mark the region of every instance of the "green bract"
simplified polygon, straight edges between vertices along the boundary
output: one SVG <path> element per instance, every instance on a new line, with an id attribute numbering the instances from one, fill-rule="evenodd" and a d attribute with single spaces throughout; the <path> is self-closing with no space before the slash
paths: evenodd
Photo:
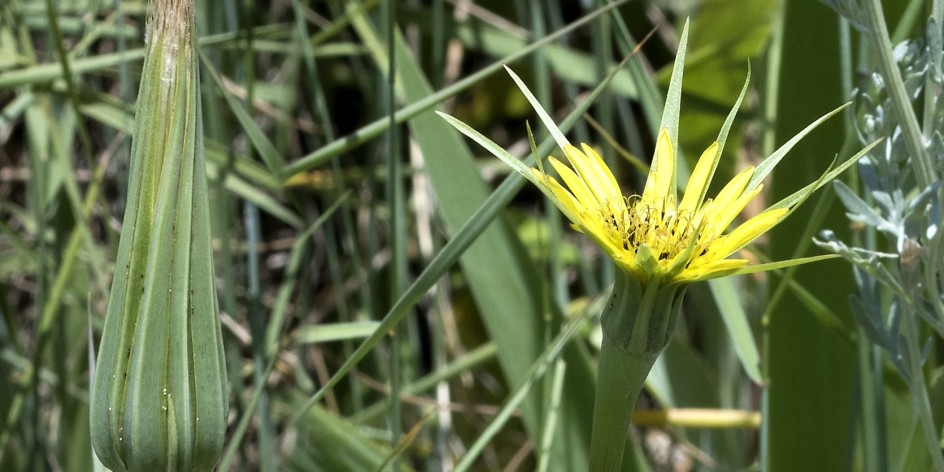
<path id="1" fill-rule="evenodd" d="M 147 27 L 147 46 L 138 101 L 131 157 L 131 175 L 115 273 L 93 383 L 90 409 L 92 444 L 103 464 L 116 471 L 210 470 L 217 461 L 223 445 L 228 407 L 227 384 L 214 280 L 206 175 L 204 165 L 198 67 L 194 37 L 194 12 L 191 0 L 157 0 Z"/>

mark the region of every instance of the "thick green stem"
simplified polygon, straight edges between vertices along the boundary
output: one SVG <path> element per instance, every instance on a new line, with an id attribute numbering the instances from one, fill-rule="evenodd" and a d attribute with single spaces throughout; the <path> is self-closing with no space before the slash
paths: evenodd
<path id="1" fill-rule="evenodd" d="M 598 374 L 591 440 L 590 471 L 620 471 L 629 429 L 629 421 L 640 392 L 653 364 L 671 338 L 684 290 L 678 286 L 660 286 L 660 279 L 650 280 L 643 285 L 631 275 L 617 270 L 612 297 L 602 316 L 603 336 Z"/>
<path id="2" fill-rule="evenodd" d="M 657 355 L 639 357 L 631 355 L 612 346 L 604 345 L 601 352 L 591 440 L 591 454 L 590 471 L 619 471 L 621 465 L 627 439 L 630 418 L 641 390 Z"/>

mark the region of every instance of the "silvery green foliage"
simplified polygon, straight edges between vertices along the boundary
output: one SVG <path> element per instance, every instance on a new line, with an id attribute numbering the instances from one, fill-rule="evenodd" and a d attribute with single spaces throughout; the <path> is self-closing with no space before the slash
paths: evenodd
<path id="1" fill-rule="evenodd" d="M 919 339 L 918 318 L 925 320 L 940 334 L 944 334 L 944 320 L 941 316 L 944 300 L 939 299 L 941 291 L 941 277 L 932 275 L 940 264 L 928 249 L 939 236 L 941 217 L 941 192 L 939 180 L 924 188 L 918 185 L 905 141 L 882 77 L 879 73 L 870 73 L 855 92 L 855 124 L 859 139 L 864 143 L 883 137 L 887 138 L 859 162 L 861 185 L 858 193 L 845 184 L 836 181 L 835 189 L 860 237 L 862 247 L 841 241 L 831 230 L 820 232 L 817 244 L 842 256 L 853 264 L 858 293 L 849 297 L 853 313 L 869 340 L 889 353 L 892 363 L 910 386 L 926 357 L 930 343 Z M 942 80 L 940 31 L 931 20 L 928 29 L 930 41 L 906 41 L 895 47 L 893 51 L 908 98 L 924 124 L 924 145 L 936 159 L 938 173 L 944 166 L 944 142 L 940 133 L 944 126 L 944 108 L 938 104 Z"/>
<path id="2" fill-rule="evenodd" d="M 850 305 L 865 341 L 871 342 L 873 348 L 861 352 L 860 372 L 866 377 L 873 375 L 882 378 L 880 363 L 864 361 L 879 349 L 884 351 L 907 386 L 934 470 L 944 472 L 944 453 L 940 447 L 941 435 L 931 407 L 931 395 L 924 368 L 935 340 L 928 328 L 944 339 L 944 250 L 939 229 L 941 221 L 941 183 L 944 166 L 944 141 L 940 135 L 944 125 L 944 110 L 939 104 L 942 87 L 942 33 L 939 20 L 944 16 L 944 5 L 934 1 L 924 41 L 905 42 L 893 47 L 889 40 L 880 2 L 876 0 L 828 0 L 829 4 L 852 22 L 867 25 L 870 29 L 862 31 L 878 72 L 865 76 L 859 89 L 854 94 L 856 109 L 854 124 L 859 137 L 863 142 L 885 137 L 884 145 L 873 148 L 859 163 L 861 181 L 857 191 L 843 184 L 834 184 L 857 233 L 853 244 L 841 241 L 831 232 L 822 232 L 818 244 L 841 255 L 853 264 L 857 293 L 850 295 Z M 877 444 L 881 441 L 885 421 L 879 399 L 867 407 L 878 411 L 876 421 L 863 428 L 863 433 Z M 881 398 L 881 383 L 877 383 L 876 397 Z M 875 464 L 876 470 L 885 470 L 887 464 Z"/>

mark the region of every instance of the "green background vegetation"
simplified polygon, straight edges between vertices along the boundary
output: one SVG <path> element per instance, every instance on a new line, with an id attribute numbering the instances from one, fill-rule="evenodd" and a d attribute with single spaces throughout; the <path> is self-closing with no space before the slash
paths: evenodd
<path id="1" fill-rule="evenodd" d="M 682 21 L 692 18 L 680 127 L 681 148 L 690 162 L 714 139 L 751 66 L 751 89 L 728 141 L 716 183 L 769 153 L 813 120 L 849 100 L 862 66 L 858 34 L 822 3 L 809 1 L 661 0 L 628 2 L 568 31 L 564 27 L 598 11 L 605 1 L 197 1 L 212 226 L 232 403 L 224 470 L 439 470 L 459 463 L 475 470 L 585 470 L 592 409 L 598 331 L 590 324 L 568 333 L 568 321 L 595 316 L 606 295 L 614 270 L 589 241 L 566 227 L 556 209 L 432 112 L 439 109 L 458 117 L 520 156 L 527 152 L 526 119 L 540 142 L 546 135 L 501 64 L 512 66 L 559 121 L 636 45 L 639 50 L 568 135 L 600 147 L 625 187 L 638 189 L 645 178 L 615 146 L 648 161 Z M 141 62 L 146 4 L 140 1 L 6 0 L 0 3 L 0 416 L 0 470 L 92 470 L 88 429 L 89 348 L 101 331 L 127 189 L 131 127 Z M 859 470 L 864 464 L 858 427 L 865 416 L 856 382 L 856 328 L 848 310 L 852 270 L 840 259 L 786 272 L 730 280 L 721 287 L 695 286 L 689 292 L 677 337 L 657 364 L 639 408 L 717 408 L 763 411 L 764 427 L 707 429 L 647 424 L 636 430 L 638 470 Z M 840 115 L 807 137 L 776 169 L 764 200 L 776 201 L 817 178 L 837 155 L 846 158 L 858 149 L 848 115 Z M 823 227 L 848 235 L 849 223 L 828 187 L 751 251 L 761 260 L 818 254 L 810 238 Z M 885 377 L 887 470 L 928 470 L 928 458 L 903 385 L 891 371 Z M 888 2 L 886 17 L 895 42 L 921 33 L 926 2 Z M 314 395 L 367 338 L 362 359 L 312 406 Z M 718 312 L 744 314 L 751 327 L 730 335 Z M 526 394 L 520 408 L 505 408 L 518 392 Z M 382 319 L 399 320 L 395 329 L 377 328 Z"/>

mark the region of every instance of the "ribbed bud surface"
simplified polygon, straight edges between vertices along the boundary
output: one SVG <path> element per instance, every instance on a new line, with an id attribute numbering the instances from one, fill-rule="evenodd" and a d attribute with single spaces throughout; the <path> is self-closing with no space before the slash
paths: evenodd
<path id="1" fill-rule="evenodd" d="M 210 471 L 218 459 L 223 446 L 228 408 L 227 382 L 214 281 L 207 187 L 204 164 L 198 68 L 194 37 L 194 12 L 192 0 L 156 0 L 147 27 L 147 47 L 137 105 L 132 148 L 128 199 L 122 228 L 117 261 L 93 382 L 91 404 L 91 432 L 94 449 L 104 465 L 115 471 Z"/>

